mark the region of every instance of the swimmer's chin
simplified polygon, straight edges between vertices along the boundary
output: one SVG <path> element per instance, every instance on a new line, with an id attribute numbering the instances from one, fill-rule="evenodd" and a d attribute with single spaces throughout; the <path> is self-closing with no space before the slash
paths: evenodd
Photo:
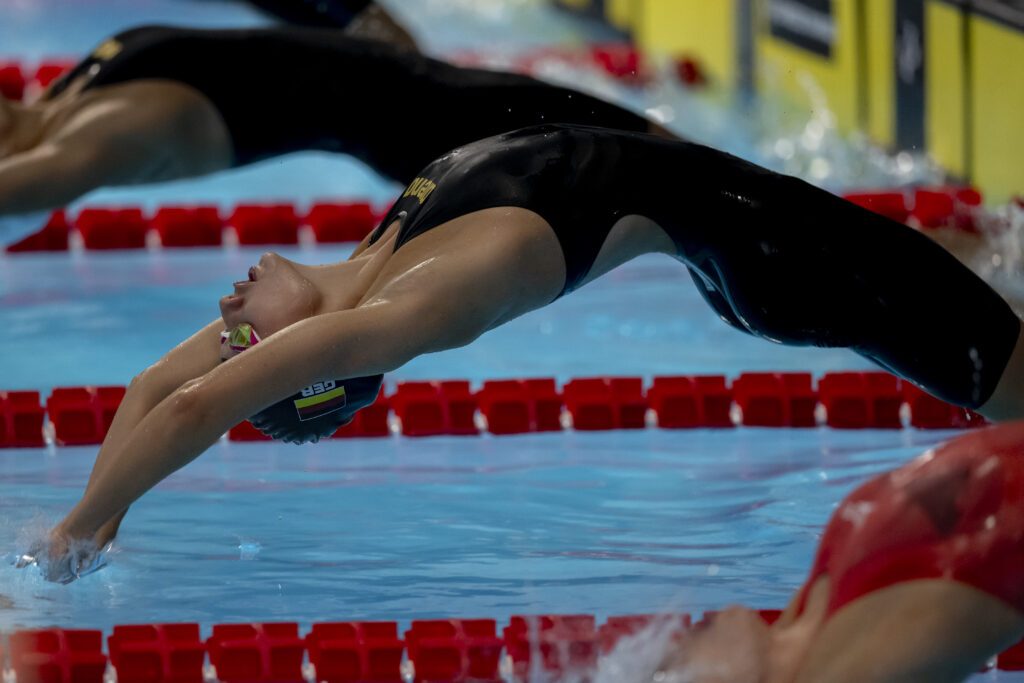
<path id="1" fill-rule="evenodd" d="M 244 297 L 239 294 L 231 294 L 225 296 L 220 299 L 219 304 L 223 319 L 226 325 L 230 327 L 232 322 L 228 318 L 242 309 L 244 302 Z"/>

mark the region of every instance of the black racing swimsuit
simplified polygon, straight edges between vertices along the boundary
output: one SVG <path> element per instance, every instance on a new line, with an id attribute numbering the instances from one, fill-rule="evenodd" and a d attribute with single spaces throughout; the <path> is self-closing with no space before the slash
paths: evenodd
<path id="1" fill-rule="evenodd" d="M 581 286 L 615 222 L 627 215 L 641 215 L 654 221 L 670 235 L 704 297 L 724 320 L 749 333 L 783 344 L 849 347 L 946 400 L 968 407 L 981 406 L 992 394 L 1015 345 L 1021 324 L 1006 302 L 983 281 L 926 236 L 794 178 L 780 175 L 707 147 L 640 134 L 579 126 L 543 125 L 472 143 L 442 156 L 419 174 L 371 237 L 375 242 L 396 219 L 401 222 L 395 248 L 456 217 L 487 208 L 510 206 L 532 210 L 547 220 L 559 240 L 567 264 L 563 295 Z"/>
<path id="2" fill-rule="evenodd" d="M 248 0 L 250 4 L 292 25 L 329 28 L 345 28 L 362 12 L 372 4 L 372 0 Z"/>
<path id="3" fill-rule="evenodd" d="M 518 128 L 552 121 L 589 124 L 638 131 L 647 130 L 648 121 L 621 108 L 586 95 L 519 75 L 456 67 L 386 44 L 347 37 L 337 30 L 286 28 L 243 30 L 201 30 L 143 26 L 120 34 L 106 41 L 52 87 L 51 96 L 61 93 L 74 79 L 85 77 L 85 89 L 142 79 L 166 79 L 185 84 L 202 93 L 217 108 L 232 137 L 236 166 L 300 150 L 323 150 L 351 154 L 392 179 L 407 183 L 422 167 L 453 147 Z"/>

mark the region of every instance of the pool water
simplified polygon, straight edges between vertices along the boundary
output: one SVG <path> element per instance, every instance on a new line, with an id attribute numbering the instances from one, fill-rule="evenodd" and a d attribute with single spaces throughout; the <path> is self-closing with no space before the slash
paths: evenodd
<path id="1" fill-rule="evenodd" d="M 607 615 L 673 610 L 697 613 L 737 602 L 761 608 L 781 608 L 804 579 L 825 520 L 844 495 L 867 477 L 894 467 L 952 435 L 947 432 L 736 429 L 720 430 L 560 433 L 505 437 L 356 439 L 301 447 L 221 442 L 133 506 L 108 568 L 67 587 L 48 584 L 35 572 L 0 563 L 0 629 L 57 625 L 108 629 L 117 623 L 267 621 L 492 617 L 541 612 Z M 57 385 L 121 384 L 218 313 L 217 301 L 260 255 L 257 249 L 28 255 L 0 258 L 0 388 L 48 390 Z M 721 323 L 703 303 L 682 266 L 665 257 L 644 257 L 541 311 L 522 317 L 464 349 L 420 357 L 387 380 L 522 377 L 718 373 L 732 375 L 749 370 L 828 371 L 871 367 L 845 350 L 784 348 L 756 340 Z M 207 26 L 256 25 L 263 20 L 237 4 L 208 0 L 19 0 L 0 8 L 0 51 L 25 59 L 84 51 L 114 30 L 145 22 L 182 20 Z M 320 155 L 302 155 L 213 178 L 128 191 L 94 193 L 85 203 L 154 206 L 173 201 L 234 202 L 283 200 L 304 206 L 324 196 L 387 202 L 398 189 L 352 161 Z M 486 48 L 495 59 L 544 44 L 576 44 L 603 36 L 600 30 L 526 1 L 410 0 L 391 3 L 435 53 Z M 10 556 L 24 548 L 77 502 L 98 448 L 0 449 L 0 554 Z M 663 85 L 638 93 L 552 62 L 545 73 L 645 109 L 670 103 L 670 124 L 701 139 L 778 168 L 800 163 L 808 122 L 788 122 L 793 136 L 779 135 L 768 145 L 762 117 Z M 928 175 L 925 165 L 898 169 L 830 136 L 826 125 L 818 142 L 839 163 L 823 182 L 837 186 Z M 287 257 L 313 263 L 345 258 L 351 247 L 282 249 Z M 1024 680 L 993 671 L 977 680 Z"/>

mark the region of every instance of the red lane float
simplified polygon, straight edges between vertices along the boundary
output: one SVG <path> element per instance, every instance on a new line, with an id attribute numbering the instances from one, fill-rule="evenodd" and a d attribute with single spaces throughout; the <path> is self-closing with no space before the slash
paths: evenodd
<path id="1" fill-rule="evenodd" d="M 610 430 L 616 427 L 613 394 L 607 380 L 602 378 L 583 378 L 570 380 L 562 389 L 566 408 L 571 416 L 573 429 L 579 431 Z"/>
<path id="2" fill-rule="evenodd" d="M 529 400 L 531 431 L 540 432 L 561 431 L 563 427 L 561 417 L 564 401 L 563 395 L 559 392 L 554 378 L 528 378 L 523 381 Z"/>
<path id="3" fill-rule="evenodd" d="M 40 89 L 46 89 L 57 79 L 70 70 L 77 64 L 77 60 L 73 59 L 62 59 L 64 60 L 51 59 L 40 64 L 37 68 L 32 79 L 36 87 Z"/>
<path id="4" fill-rule="evenodd" d="M 908 405 L 910 417 L 910 426 L 921 429 L 961 429 L 982 426 L 987 423 L 983 417 L 972 411 L 949 404 L 926 393 L 909 382 L 902 382 L 904 402 Z"/>
<path id="5" fill-rule="evenodd" d="M 304 639 L 311 663 L 315 668 L 317 681 L 329 683 L 364 683 L 370 681 L 396 683 L 402 680 L 401 665 L 405 644 L 398 636 L 397 622 L 337 622 L 314 624 L 311 631 Z"/>
<path id="6" fill-rule="evenodd" d="M 118 683 L 202 683 L 206 648 L 200 637 L 199 625 L 195 623 L 178 624 L 122 625 L 115 626 L 112 635 L 107 639 L 111 666 L 116 670 Z"/>
<path id="7" fill-rule="evenodd" d="M 46 252 L 67 251 L 69 247 L 69 237 L 71 229 L 65 211 L 60 210 L 52 213 L 47 221 L 40 230 L 7 247 L 5 251 L 9 253 L 32 252 Z"/>
<path id="8" fill-rule="evenodd" d="M 722 428 L 727 427 L 734 427 L 730 414 L 733 398 L 732 391 L 727 387 L 725 376 L 688 376 L 670 377 L 660 376 L 654 378 L 652 386 L 647 392 L 647 399 L 656 417 L 657 425 L 662 428 L 674 429 L 706 427 Z"/>
<path id="9" fill-rule="evenodd" d="M 213 635 L 206 641 L 211 664 L 215 667 L 218 680 L 224 683 L 306 683 L 301 669 L 305 652 L 305 643 L 298 635 L 297 623 L 257 623 L 253 624 L 218 624 L 213 627 Z"/>
<path id="10" fill-rule="evenodd" d="M 607 74 L 617 80 L 636 85 L 645 83 L 648 79 L 644 66 L 643 55 L 634 44 L 627 43 L 607 43 L 590 46 L 590 60 Z"/>
<path id="11" fill-rule="evenodd" d="M 286 204 L 263 205 L 243 204 L 235 207 L 227 223 L 236 231 L 239 245 L 268 245 L 272 244 L 291 245 L 297 244 L 300 221 L 293 206 Z"/>
<path id="12" fill-rule="evenodd" d="M 815 391 L 810 373 L 743 373 L 729 387 L 725 376 L 656 377 L 645 394 L 641 378 L 585 378 L 570 380 L 564 387 L 564 405 L 575 430 L 644 429 L 648 410 L 652 411 L 660 428 L 735 428 L 731 413 L 733 401 L 740 411 L 740 424 L 747 426 L 801 428 L 818 426 L 817 406 L 822 405 L 825 426 L 841 429 L 898 429 L 903 427 L 902 408 L 906 404 L 910 427 L 925 429 L 965 429 L 986 425 L 983 416 L 944 402 L 885 372 L 844 372 L 823 374 Z M 333 435 L 337 438 L 390 436 L 389 414 L 393 410 L 400 424 L 400 432 L 405 436 L 478 435 L 477 412 L 486 423 L 486 432 L 500 435 L 562 430 L 563 395 L 552 377 L 522 380 L 488 380 L 474 393 L 468 380 L 399 383 L 396 393 L 386 397 L 382 389 L 376 401 Z M 58 445 L 100 444 L 125 393 L 124 387 L 65 387 L 54 389 L 45 406 Z M 0 447 L 42 446 L 41 427 L 44 420 L 36 392 L 0 392 Z M 233 427 L 227 435 L 231 441 L 269 441 L 247 421 Z"/>
<path id="13" fill-rule="evenodd" d="M 564 401 L 572 420 L 574 429 L 583 431 L 621 429 L 642 429 L 646 427 L 646 414 L 648 403 L 643 391 L 643 382 L 640 377 L 633 378 L 584 378 L 571 380 L 563 388 Z"/>
<path id="14" fill-rule="evenodd" d="M 691 627 L 692 621 L 689 614 L 649 614 L 643 615 L 611 616 L 598 630 L 598 639 L 601 654 L 607 654 L 613 651 L 622 639 L 633 637 L 650 628 L 665 629 L 670 629 L 672 637 L 682 633 L 687 629 Z"/>
<path id="15" fill-rule="evenodd" d="M 486 380 L 477 395 L 481 412 L 487 422 L 487 431 L 492 434 L 501 435 L 526 433 L 532 431 L 531 401 L 529 392 L 524 382 L 517 380 Z"/>
<path id="16" fill-rule="evenodd" d="M 703 86 L 707 84 L 709 80 L 703 67 L 694 57 L 682 57 L 675 61 L 675 68 L 676 76 L 682 84 L 688 87 L 694 88 Z"/>
<path id="17" fill-rule="evenodd" d="M 203 664 L 207 651 L 220 681 L 227 683 L 303 683 L 302 663 L 307 649 L 318 680 L 330 683 L 399 683 L 402 679 L 401 663 L 406 650 L 420 682 L 498 681 L 502 649 L 511 661 L 515 679 L 526 682 L 537 669 L 544 675 L 586 675 L 596 667 L 598 657 L 610 654 L 621 640 L 652 628 L 669 628 L 674 639 L 691 627 L 691 617 L 685 614 L 611 616 L 598 630 L 593 615 L 513 616 L 498 638 L 494 619 L 444 619 L 413 622 L 404 641 L 399 638 L 396 622 L 332 622 L 315 624 L 303 639 L 294 623 L 262 624 L 217 624 L 204 644 L 197 624 L 116 625 L 107 641 L 111 665 L 122 683 L 199 683 L 203 678 Z M 9 638 L 9 665 L 21 683 L 103 683 L 108 657 L 102 652 L 103 634 L 97 630 L 44 629 L 15 631 Z M 999 654 L 995 668 L 1006 671 L 1024 671 L 1024 639 Z M 771 626 L 783 611 L 758 609 L 758 615 Z M 717 610 L 704 611 L 702 621 L 713 620 Z M 531 655 L 541 655 L 534 668 Z"/>
<path id="18" fill-rule="evenodd" d="M 553 377 L 521 380 L 486 380 L 476 395 L 480 410 L 486 421 L 488 432 L 497 435 L 537 432 L 560 431 L 562 427 L 561 418 L 563 400 Z"/>
<path id="19" fill-rule="evenodd" d="M 882 372 L 847 372 L 843 373 L 827 373 L 821 377 L 818 384 L 820 400 L 826 411 L 826 424 L 830 427 L 842 429 L 863 429 L 867 428 L 898 429 L 902 427 L 900 409 L 903 402 L 902 383 L 896 376 Z"/>
<path id="20" fill-rule="evenodd" d="M 817 394 L 812 387 L 811 373 L 742 373 L 733 383 L 732 388 L 735 401 L 742 413 L 741 423 L 746 426 L 803 428 L 816 426 L 815 410 L 817 403 Z"/>
<path id="21" fill-rule="evenodd" d="M 125 393 L 125 387 L 117 386 L 105 387 L 56 387 L 48 398 L 46 404 L 47 413 L 54 428 L 54 437 L 57 445 L 94 445 L 102 442 Z"/>
<path id="22" fill-rule="evenodd" d="M 973 187 L 948 186 L 932 188 L 919 188 L 914 193 L 914 206 L 910 216 L 923 228 L 930 229 L 945 227 L 953 227 L 969 232 L 977 232 L 975 221 L 976 215 L 983 202 L 983 197 L 980 191 Z"/>
<path id="23" fill-rule="evenodd" d="M 1024 639 L 1017 643 L 998 655 L 996 662 L 996 668 L 1007 671 L 1024 671 Z"/>
<path id="24" fill-rule="evenodd" d="M 0 62 L 0 96 L 13 101 L 21 101 L 24 97 L 26 86 L 26 79 L 24 74 L 20 65 L 16 63 Z"/>
<path id="25" fill-rule="evenodd" d="M 360 242 L 377 226 L 377 215 L 369 203 L 342 204 L 338 203 L 321 203 L 313 206 L 305 218 L 303 222 L 311 228 L 318 243 Z"/>
<path id="26" fill-rule="evenodd" d="M 369 406 L 357 412 L 352 422 L 341 428 L 334 434 L 334 438 L 359 437 L 384 437 L 390 435 L 390 426 L 388 421 L 391 408 L 390 399 L 386 397 L 382 388 L 375 402 Z"/>
<path id="27" fill-rule="evenodd" d="M 877 190 L 854 192 L 845 194 L 844 198 L 853 203 L 898 222 L 905 223 L 911 215 L 905 194 L 901 191 Z"/>
<path id="28" fill-rule="evenodd" d="M 514 677 L 519 681 L 529 681 L 531 669 L 535 666 L 545 673 L 558 674 L 586 672 L 595 668 L 598 652 L 598 638 L 595 626 L 595 618 L 591 615 L 539 615 L 535 616 L 513 616 L 503 633 L 507 652 L 512 662 Z M 540 655 L 540 661 L 535 663 L 531 660 L 535 652 Z"/>
<path id="29" fill-rule="evenodd" d="M 18 631 L 10 635 L 10 665 L 20 683 L 103 683 L 108 658 L 102 652 L 102 632 L 98 630 L 43 629 Z"/>
<path id="30" fill-rule="evenodd" d="M 43 426 L 45 411 L 40 402 L 40 394 L 36 391 L 0 391 L 0 448 L 9 447 L 40 447 L 45 445 Z"/>
<path id="31" fill-rule="evenodd" d="M 398 382 L 396 393 L 390 397 L 391 406 L 401 423 L 401 434 L 408 436 L 463 435 L 475 435 L 479 433 L 475 420 L 477 402 L 470 390 L 469 380 L 453 380 L 440 382 Z"/>
<path id="32" fill-rule="evenodd" d="M 100 208 L 87 208 L 78 213 L 74 224 L 75 228 L 81 235 L 85 248 L 92 250 L 139 249 L 146 247 L 146 234 L 149 229 L 149 223 L 144 219 L 142 211 L 137 208 L 107 209 Z"/>
<path id="33" fill-rule="evenodd" d="M 976 220 L 983 203 L 982 193 L 977 188 L 966 186 L 918 187 L 910 191 L 910 198 L 901 190 L 867 190 L 843 194 L 847 200 L 901 223 L 909 223 L 922 229 L 954 228 L 969 232 L 977 232 Z"/>
<path id="34" fill-rule="evenodd" d="M 150 222 L 151 228 L 156 231 L 163 247 L 201 247 L 218 246 L 222 244 L 224 222 L 216 206 L 197 206 L 193 207 L 177 206 L 168 206 L 158 210 Z"/>
<path id="35" fill-rule="evenodd" d="M 405 634 L 409 659 L 414 664 L 416 681 L 458 682 L 467 681 L 500 681 L 500 660 L 505 641 L 496 635 L 496 621 L 492 619 L 449 619 L 445 620 L 423 620 L 413 621 L 410 629 Z"/>

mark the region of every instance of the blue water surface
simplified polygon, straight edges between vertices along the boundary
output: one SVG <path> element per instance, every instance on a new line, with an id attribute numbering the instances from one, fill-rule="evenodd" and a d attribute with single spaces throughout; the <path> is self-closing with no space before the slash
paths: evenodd
<path id="1" fill-rule="evenodd" d="M 206 628 L 225 621 L 397 619 L 587 612 L 602 616 L 670 609 L 697 612 L 739 602 L 762 608 L 782 607 L 805 577 L 824 522 L 842 497 L 865 478 L 899 465 L 951 433 L 906 431 L 764 430 L 763 429 L 564 433 L 507 437 L 347 440 L 302 447 L 221 442 L 133 506 L 108 568 L 68 587 L 47 584 L 35 573 L 0 564 L 0 629 L 54 625 L 108 629 L 116 623 L 198 621 Z M 218 313 L 216 301 L 260 254 L 251 248 L 174 252 L 25 255 L 0 259 L 0 387 L 48 390 L 57 385 L 121 384 Z M 645 257 L 552 305 L 488 334 L 470 347 L 416 359 L 388 380 L 543 376 L 634 375 L 868 368 L 867 362 L 844 350 L 780 348 L 739 333 L 717 319 L 695 292 L 683 268 L 666 257 Z M 618 99 L 639 110 L 657 108 L 677 130 L 775 167 L 799 171 L 800 154 L 778 140 L 823 150 L 835 172 L 820 180 L 840 185 L 873 181 L 884 166 L 804 121 L 780 120 L 794 136 L 766 140 L 763 123 L 779 111 L 754 116 L 722 95 L 694 97 L 665 84 L 634 92 L 554 62 L 544 74 Z M 210 26 L 252 26 L 265 20 L 238 3 L 212 0 L 12 0 L 0 6 L 0 53 L 28 60 L 79 54 L 117 29 L 154 21 Z M 360 198 L 384 204 L 397 190 L 354 161 L 322 155 L 300 155 L 213 178 L 89 196 L 85 203 L 154 206 L 167 202 L 287 201 L 306 205 L 322 197 Z M 484 48 L 497 58 L 541 45 L 575 45 L 609 36 L 601 29 L 552 11 L 540 2 L 484 0 L 409 0 L 389 3 L 435 54 Z M 96 454 L 97 447 L 0 450 L 0 554 L 15 554 L 58 519 L 78 500 Z M 307 263 L 347 257 L 348 248 L 285 249 L 285 255 Z M 978 680 L 1014 680 L 993 672 Z"/>

